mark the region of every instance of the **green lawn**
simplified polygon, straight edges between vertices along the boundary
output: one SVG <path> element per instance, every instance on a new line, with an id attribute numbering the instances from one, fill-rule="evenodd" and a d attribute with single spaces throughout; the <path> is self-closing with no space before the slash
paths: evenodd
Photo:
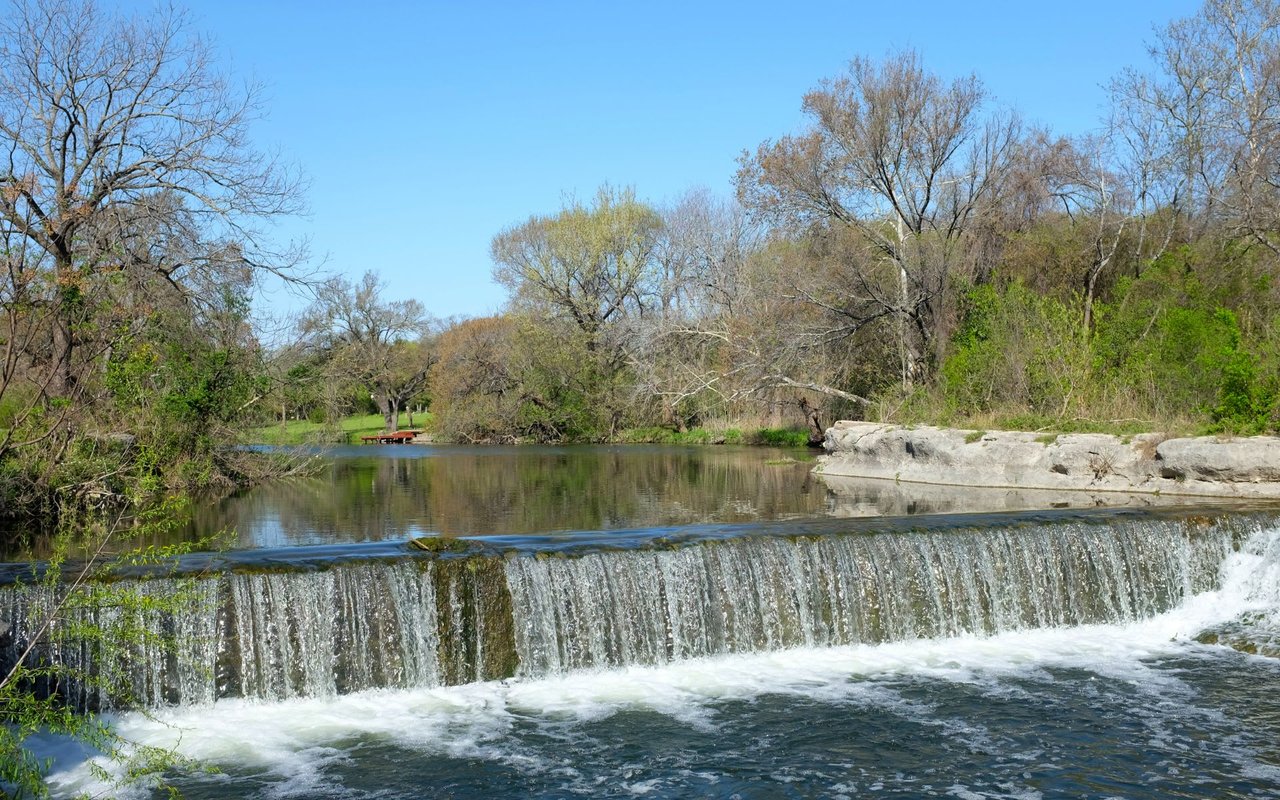
<path id="1" fill-rule="evenodd" d="M 336 424 L 319 424 L 304 420 L 267 426 L 250 431 L 246 437 L 248 442 L 259 444 L 288 445 L 310 443 L 358 443 L 361 436 L 376 434 L 384 430 L 384 421 L 380 413 L 345 417 Z M 422 428 L 430 419 L 430 414 L 414 414 L 415 428 Z M 408 426 L 408 414 L 402 413 L 400 419 L 402 428 Z"/>

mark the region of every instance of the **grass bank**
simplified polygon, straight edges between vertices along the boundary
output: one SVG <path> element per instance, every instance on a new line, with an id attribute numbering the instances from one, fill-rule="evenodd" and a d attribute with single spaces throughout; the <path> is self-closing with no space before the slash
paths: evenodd
<path id="1" fill-rule="evenodd" d="M 616 443 L 639 444 L 703 445 L 747 445 L 802 448 L 808 446 L 809 436 L 807 430 L 784 428 L 692 428 L 683 432 L 660 427 L 623 429 L 616 438 Z M 243 439 L 247 444 L 288 445 L 330 443 L 360 443 L 360 437 L 380 433 L 384 428 L 384 420 L 379 414 L 348 416 L 335 423 L 317 423 L 301 420 L 261 427 L 249 431 Z M 415 427 L 420 428 L 430 423 L 430 414 L 415 415 Z M 407 417 L 401 418 L 407 427 Z"/>
<path id="2" fill-rule="evenodd" d="M 1130 436 L 1142 433 L 1166 433 L 1179 436 L 1238 433 L 1227 426 L 1215 425 L 1206 417 L 1189 414 L 1144 415 L 1137 409 L 1112 409 L 1116 416 L 1099 414 L 1093 415 L 1040 413 L 1022 406 L 1012 405 L 979 411 L 959 411 L 938 393 L 921 391 L 906 399 L 887 397 L 872 404 L 867 410 L 866 419 L 883 423 L 912 426 L 925 425 L 965 430 L 988 431 L 1025 431 L 1048 434 L 1102 433 L 1120 436 Z"/>
<path id="3" fill-rule="evenodd" d="M 358 443 L 361 436 L 373 435 L 384 430 L 385 422 L 380 413 L 345 417 L 335 423 L 317 423 L 305 420 L 296 420 L 250 430 L 245 437 L 246 444 L 290 445 L 328 443 Z M 414 428 L 421 428 L 430 421 L 430 414 L 414 414 Z M 402 427 L 408 427 L 408 417 L 402 413 L 401 419 Z"/>
<path id="4" fill-rule="evenodd" d="M 807 447 L 809 440 L 808 431 L 800 429 L 763 428 L 745 431 L 739 428 L 710 429 L 698 427 L 683 432 L 660 427 L 631 428 L 620 432 L 617 440 L 622 443 L 641 443 L 691 445 L 754 445 L 780 447 Z"/>

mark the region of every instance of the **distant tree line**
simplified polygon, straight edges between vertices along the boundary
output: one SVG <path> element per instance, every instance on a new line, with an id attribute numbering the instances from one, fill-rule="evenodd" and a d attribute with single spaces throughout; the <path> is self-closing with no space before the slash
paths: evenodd
<path id="1" fill-rule="evenodd" d="M 804 96 L 805 128 L 743 152 L 731 199 L 696 189 L 668 207 L 644 203 L 630 189 L 611 187 L 501 231 L 491 242 L 494 278 L 508 290 L 509 305 L 497 316 L 439 324 L 428 338 L 432 352 L 424 393 L 440 435 L 470 441 L 616 439 L 630 429 L 658 426 L 676 431 L 740 420 L 780 420 L 809 427 L 815 437 L 838 417 L 1040 428 L 1275 430 L 1280 422 L 1280 286 L 1280 6 L 1270 0 L 1208 0 L 1199 15 L 1167 24 L 1154 39 L 1149 70 L 1127 70 L 1108 84 L 1108 107 L 1097 131 L 1060 136 L 995 105 L 977 75 L 948 80 L 929 71 L 914 51 L 858 59 Z"/>

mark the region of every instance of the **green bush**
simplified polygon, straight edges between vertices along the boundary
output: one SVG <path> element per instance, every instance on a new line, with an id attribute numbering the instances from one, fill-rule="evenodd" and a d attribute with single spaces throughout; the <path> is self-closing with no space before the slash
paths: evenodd
<path id="1" fill-rule="evenodd" d="M 1268 372 L 1262 352 L 1247 339 L 1238 314 L 1223 303 L 1237 298 L 1233 286 L 1206 287 L 1199 274 L 1199 263 L 1192 252 L 1182 249 L 1157 262 L 1139 278 L 1120 282 L 1115 302 L 1101 306 L 1094 352 L 1102 382 L 1124 389 L 1149 414 L 1162 417 L 1190 413 L 1206 421 L 1208 430 L 1252 433 L 1276 429 L 1277 386 L 1273 371 Z"/>
<path id="2" fill-rule="evenodd" d="M 961 327 L 953 338 L 951 352 L 942 365 L 939 383 L 950 411 L 962 416 L 991 410 L 1003 406 L 1016 406 L 1038 414 L 1061 414 L 1088 379 L 1088 358 L 1084 349 L 1080 313 L 1060 301 L 1034 293 L 1019 283 L 1013 283 L 1002 291 L 990 284 L 970 289 L 964 296 Z"/>
<path id="3" fill-rule="evenodd" d="M 778 447 L 806 447 L 809 443 L 809 432 L 802 429 L 777 429 L 765 428 L 757 431 L 751 438 L 753 444 Z"/>
<path id="4" fill-rule="evenodd" d="M 1262 302 L 1266 282 L 1247 281 L 1248 270 L 1235 263 L 1224 279 L 1221 259 L 1239 257 L 1215 251 L 1203 254 L 1187 248 L 1175 248 L 1140 273 L 1117 281 L 1103 301 L 1096 303 L 1093 330 L 1084 330 L 1081 297 L 1058 298 L 1034 292 L 1018 282 L 977 286 L 962 293 L 959 325 L 929 396 L 901 406 L 907 416 L 945 424 L 988 425 L 1029 430 L 1134 432 L 1177 427 L 1246 433 L 1275 430 L 1280 422 L 1280 327 Z"/>
<path id="5" fill-rule="evenodd" d="M 1242 349 L 1234 315 L 1223 309 L 1220 313 L 1225 323 L 1232 325 L 1233 334 L 1218 354 L 1220 375 L 1216 404 L 1212 410 L 1213 429 L 1250 434 L 1276 429 L 1279 389 L 1273 380 L 1262 380 L 1259 375 L 1257 356 Z"/>

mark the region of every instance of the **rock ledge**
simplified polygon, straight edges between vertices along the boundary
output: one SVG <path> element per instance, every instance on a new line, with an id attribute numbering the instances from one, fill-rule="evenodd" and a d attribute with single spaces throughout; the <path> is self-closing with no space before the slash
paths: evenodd
<path id="1" fill-rule="evenodd" d="M 840 421 L 826 431 L 824 446 L 828 452 L 815 470 L 824 475 L 879 478 L 921 483 L 999 488 L 1074 490 L 1243 498 L 1280 498 L 1280 437 L 1221 438 L 1215 437 L 1173 438 L 1157 433 L 1123 438 L 1105 434 L 1042 435 L 1028 432 L 984 432 L 922 426 L 908 427 L 876 423 Z"/>

